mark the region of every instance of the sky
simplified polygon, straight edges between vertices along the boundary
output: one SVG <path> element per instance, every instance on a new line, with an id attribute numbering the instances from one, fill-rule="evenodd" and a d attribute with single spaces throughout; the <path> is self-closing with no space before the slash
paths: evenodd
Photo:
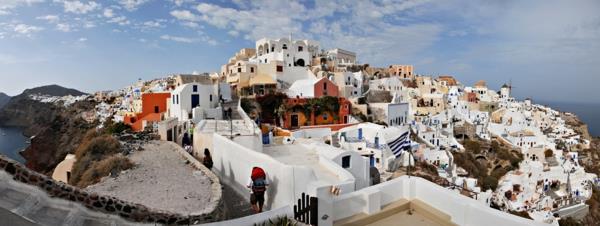
<path id="1" fill-rule="evenodd" d="M 356 52 L 360 62 L 377 67 L 385 67 L 391 64 L 411 64 L 415 66 L 415 73 L 426 75 L 453 75 L 465 85 L 472 85 L 479 80 L 486 80 L 490 88 L 498 90 L 502 84 L 512 82 L 515 96 L 520 98 L 531 97 L 535 100 L 592 103 L 600 103 L 599 85 L 600 81 L 600 0 L 546 0 L 542 1 L 514 0 L 495 1 L 453 0 L 436 1 L 422 0 L 386 0 L 369 2 L 357 0 L 260 1 L 127 0 L 80 1 L 64 0 L 0 0 L 0 92 L 16 95 L 24 89 L 47 84 L 57 84 L 89 92 L 121 88 L 138 80 L 156 78 L 176 73 L 215 72 L 240 48 L 254 47 L 254 42 L 262 37 L 273 38 L 288 37 L 291 33 L 294 39 L 312 39 L 320 42 L 322 49 L 341 48 Z"/>

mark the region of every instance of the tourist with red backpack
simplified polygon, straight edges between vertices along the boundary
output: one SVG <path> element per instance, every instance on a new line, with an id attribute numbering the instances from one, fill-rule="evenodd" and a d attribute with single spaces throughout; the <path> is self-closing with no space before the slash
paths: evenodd
<path id="1" fill-rule="evenodd" d="M 262 168 L 258 167 L 253 167 L 250 179 L 247 186 L 252 192 L 250 199 L 251 204 L 253 209 L 256 213 L 260 213 L 263 209 L 265 198 L 264 196 L 268 185 L 267 177 L 265 172 Z"/>

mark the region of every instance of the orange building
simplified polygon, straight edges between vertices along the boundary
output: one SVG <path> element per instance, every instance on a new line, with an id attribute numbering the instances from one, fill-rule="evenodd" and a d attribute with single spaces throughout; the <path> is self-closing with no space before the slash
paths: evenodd
<path id="1" fill-rule="evenodd" d="M 167 111 L 167 102 L 171 95 L 170 93 L 143 93 L 142 96 L 142 112 L 138 113 L 134 116 L 126 116 L 124 119 L 124 123 L 130 125 L 134 131 L 138 132 L 144 130 L 145 126 L 149 123 L 156 122 L 160 122 L 162 119 L 162 114 Z"/>
<path id="2" fill-rule="evenodd" d="M 414 78 L 414 74 L 413 67 L 412 65 L 390 65 L 388 69 L 388 72 L 390 76 L 398 76 L 401 78 L 406 79 L 410 79 Z"/>
<path id="3" fill-rule="evenodd" d="M 477 94 L 473 92 L 468 92 L 467 95 L 467 101 L 473 103 L 478 103 L 479 101 L 478 97 L 477 99 Z"/>
<path id="4" fill-rule="evenodd" d="M 445 82 L 447 86 L 454 86 L 458 85 L 458 83 L 456 79 L 452 76 L 448 75 L 441 75 L 443 76 L 439 76 L 438 80 L 441 81 Z"/>
<path id="5" fill-rule="evenodd" d="M 284 117 L 284 128 L 291 129 L 299 128 L 303 126 L 329 125 L 332 124 L 344 124 L 348 123 L 350 112 L 351 114 L 351 103 L 346 98 L 326 96 L 321 98 L 335 98 L 339 106 L 338 111 L 334 112 L 334 110 L 329 108 L 325 109 L 317 109 L 319 106 L 310 106 L 309 101 L 314 98 L 290 98 L 285 101 L 287 111 Z"/>

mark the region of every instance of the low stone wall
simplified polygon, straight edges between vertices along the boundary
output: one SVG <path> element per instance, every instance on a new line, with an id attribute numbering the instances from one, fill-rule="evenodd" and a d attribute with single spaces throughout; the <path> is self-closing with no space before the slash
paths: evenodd
<path id="1" fill-rule="evenodd" d="M 27 168 L 19 163 L 0 154 L 0 169 L 13 176 L 13 180 L 19 182 L 37 187 L 46 192 L 48 196 L 78 203 L 86 207 L 91 210 L 116 215 L 128 220 L 136 222 L 167 224 L 194 224 L 217 221 L 222 219 L 222 212 L 220 207 L 222 206 L 220 185 L 215 175 L 211 172 L 203 172 L 214 181 L 213 186 L 214 194 L 218 195 L 218 199 L 216 207 L 211 213 L 189 216 L 151 209 L 139 204 L 123 201 L 111 196 L 102 196 L 95 193 L 90 193 L 73 186 L 60 182 L 55 181 L 49 177 L 31 170 Z M 203 167 L 198 167 L 202 170 Z M 216 190 L 218 186 L 218 193 Z"/>

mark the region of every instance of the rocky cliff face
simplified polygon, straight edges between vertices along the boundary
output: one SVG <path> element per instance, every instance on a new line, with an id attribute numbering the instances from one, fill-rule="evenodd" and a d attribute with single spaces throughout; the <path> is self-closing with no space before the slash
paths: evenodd
<path id="1" fill-rule="evenodd" d="M 0 109 L 2 109 L 4 105 L 6 105 L 10 99 L 11 97 L 7 95 L 4 93 L 0 92 Z"/>
<path id="2" fill-rule="evenodd" d="M 565 122 L 568 125 L 572 128 L 585 139 L 587 140 L 591 140 L 592 138 L 589 132 L 588 125 L 586 124 L 582 121 L 574 114 L 561 112 L 560 116 Z"/>
<path id="3" fill-rule="evenodd" d="M 26 160 L 27 167 L 39 172 L 46 174 L 50 174 L 58 163 L 63 160 L 67 153 L 73 153 L 75 149 L 79 144 L 86 131 L 96 126 L 96 123 L 89 123 L 82 118 L 82 113 L 95 109 L 95 103 L 91 100 L 79 101 L 67 107 L 58 104 L 48 103 L 43 103 L 29 98 L 29 95 L 49 95 L 53 96 L 62 95 L 80 95 L 84 93 L 75 90 L 54 86 L 47 86 L 26 90 L 21 94 L 12 98 L 0 111 L 0 125 L 7 126 L 17 126 L 25 128 L 24 135 L 36 137 L 31 140 L 31 144 L 25 151 L 21 153 Z"/>

